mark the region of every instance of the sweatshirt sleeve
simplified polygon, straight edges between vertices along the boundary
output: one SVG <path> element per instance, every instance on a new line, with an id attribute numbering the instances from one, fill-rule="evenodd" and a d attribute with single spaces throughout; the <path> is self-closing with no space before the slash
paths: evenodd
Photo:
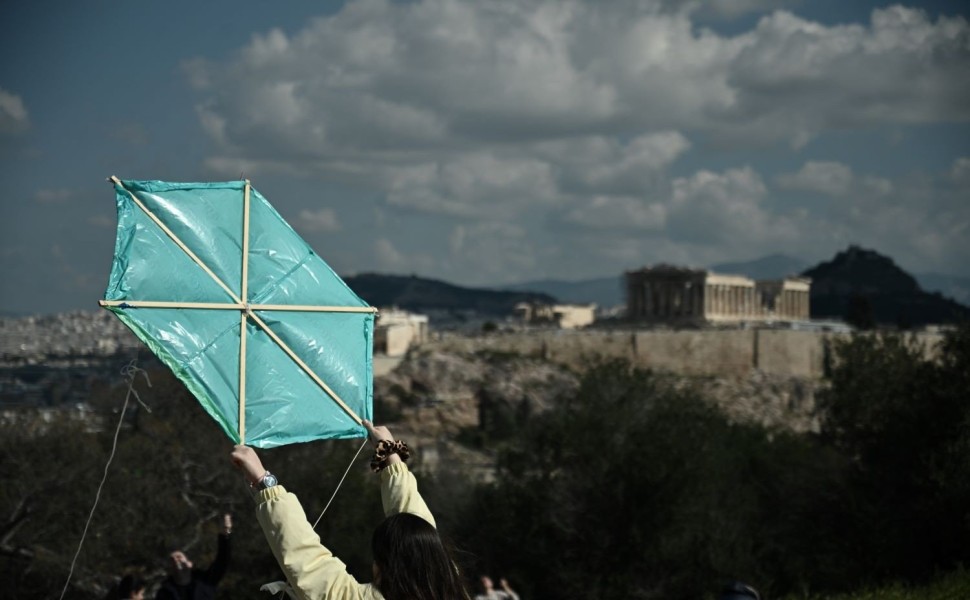
<path id="1" fill-rule="evenodd" d="M 321 543 L 319 537 L 308 522 L 303 509 L 295 495 L 286 491 L 281 484 L 259 492 L 257 499 L 257 517 L 272 550 L 289 583 L 301 600 L 318 599 L 366 599 L 375 597 L 373 586 L 360 584 L 346 571 L 346 565 Z"/>
<path id="2" fill-rule="evenodd" d="M 401 462 L 390 465 L 380 473 L 382 503 L 386 517 L 403 512 L 413 514 L 422 518 L 432 525 L 436 526 L 435 520 L 423 499 L 419 493 L 416 479 L 405 463 Z"/>

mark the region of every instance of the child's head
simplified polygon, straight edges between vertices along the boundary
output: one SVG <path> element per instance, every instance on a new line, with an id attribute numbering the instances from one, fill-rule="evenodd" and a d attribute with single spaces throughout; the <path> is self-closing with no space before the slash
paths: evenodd
<path id="1" fill-rule="evenodd" d="M 387 600 L 406 598 L 443 600 L 468 597 L 461 583 L 460 577 L 450 553 L 443 543 L 435 527 L 420 517 L 407 513 L 400 513 L 386 518 L 376 529 L 372 538 L 372 548 L 374 559 L 375 584 Z"/>

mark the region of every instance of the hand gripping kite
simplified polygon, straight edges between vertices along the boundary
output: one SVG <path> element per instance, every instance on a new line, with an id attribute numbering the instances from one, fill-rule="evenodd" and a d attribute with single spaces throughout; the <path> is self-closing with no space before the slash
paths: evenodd
<path id="1" fill-rule="evenodd" d="M 320 439 L 366 437 L 361 419 L 372 419 L 372 353 L 375 310 L 360 299 L 300 237 L 247 180 L 221 183 L 176 183 L 111 179 L 116 189 L 118 220 L 115 253 L 108 287 L 100 304 L 120 318 L 185 385 L 234 442 L 264 448 Z"/>

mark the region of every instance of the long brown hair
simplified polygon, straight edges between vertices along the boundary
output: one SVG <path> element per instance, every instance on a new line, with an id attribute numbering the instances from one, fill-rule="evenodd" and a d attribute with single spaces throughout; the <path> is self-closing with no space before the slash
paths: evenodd
<path id="1" fill-rule="evenodd" d="M 443 542 L 434 526 L 418 516 L 407 513 L 400 513 L 386 518 L 376 529 L 372 538 L 372 549 L 375 562 L 379 570 L 378 581 L 374 583 L 386 600 L 469 600 L 468 594 L 461 580 L 461 576 L 452 558 L 451 553 Z"/>

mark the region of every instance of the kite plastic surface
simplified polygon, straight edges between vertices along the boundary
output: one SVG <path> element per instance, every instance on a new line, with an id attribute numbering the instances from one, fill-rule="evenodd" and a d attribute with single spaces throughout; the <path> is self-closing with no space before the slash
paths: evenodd
<path id="1" fill-rule="evenodd" d="M 218 183 L 179 183 L 113 180 L 116 191 L 118 222 L 114 261 L 103 305 L 117 315 L 188 388 L 233 441 L 263 448 L 320 439 L 364 437 L 367 433 L 358 421 L 372 418 L 372 357 L 374 310 L 360 299 L 283 219 L 263 197 L 245 181 Z"/>

